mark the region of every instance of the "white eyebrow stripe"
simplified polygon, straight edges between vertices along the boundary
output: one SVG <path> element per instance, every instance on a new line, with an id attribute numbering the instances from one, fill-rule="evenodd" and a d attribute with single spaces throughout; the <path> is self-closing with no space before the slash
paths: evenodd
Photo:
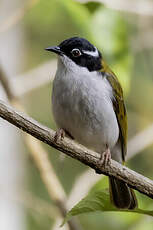
<path id="1" fill-rule="evenodd" d="M 95 46 L 95 51 L 89 51 L 83 50 L 83 53 L 96 57 L 100 56 L 99 55 L 99 53 L 96 47 Z"/>

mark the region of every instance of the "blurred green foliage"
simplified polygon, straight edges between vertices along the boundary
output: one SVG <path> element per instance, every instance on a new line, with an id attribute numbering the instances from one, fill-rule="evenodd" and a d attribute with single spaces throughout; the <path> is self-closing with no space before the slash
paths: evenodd
<path id="1" fill-rule="evenodd" d="M 137 44 L 137 40 L 140 36 L 142 20 L 139 20 L 141 16 L 124 13 L 106 8 L 104 5 L 94 2 L 89 2 L 85 4 L 81 4 L 73 0 L 41 0 L 24 16 L 24 25 L 26 41 L 26 58 L 25 71 L 55 57 L 45 52 L 44 48 L 50 45 L 55 45 L 67 38 L 74 36 L 81 36 L 86 38 L 95 44 L 102 52 L 103 56 L 120 80 L 123 87 L 128 112 L 129 130 L 129 137 L 131 137 L 145 128 L 152 122 L 153 106 L 152 98 L 153 92 L 153 61 L 152 48 L 148 49 L 141 49 L 141 45 Z M 152 229 L 152 218 L 141 215 L 128 213 L 94 213 L 90 214 L 85 214 L 79 217 L 79 219 L 84 229 L 93 230 L 115 230 L 139 230 L 144 229 L 148 230 Z M 32 92 L 24 99 L 24 103 L 31 116 L 50 127 L 55 128 L 51 111 L 51 86 L 50 84 Z M 67 194 L 69 194 L 76 179 L 87 167 L 74 160 L 67 157 L 62 161 L 59 160 L 60 157 L 58 152 L 44 145 L 48 152 L 56 171 Z M 152 158 L 153 145 L 137 155 L 128 162 L 129 167 L 153 179 Z M 27 161 L 29 189 L 35 194 L 43 199 L 50 201 L 46 189 L 41 180 L 37 169 L 34 165 L 32 159 L 27 158 Z M 27 230 L 41 229 L 46 230 L 50 229 L 53 224 L 46 216 L 41 218 L 27 209 Z M 138 193 L 139 201 L 141 207 L 147 209 L 153 209 L 153 202 L 148 198 Z M 96 185 L 98 189 L 102 186 L 100 182 Z M 137 45 L 140 49 L 136 49 Z M 102 182 L 107 185 L 104 181 Z"/>
<path id="2" fill-rule="evenodd" d="M 104 177 L 95 184 L 89 192 L 86 197 L 85 197 L 74 206 L 67 214 L 62 224 L 62 226 L 72 217 L 80 214 L 98 212 L 113 212 L 111 211 L 117 212 L 121 212 L 120 210 L 115 207 L 114 206 L 110 201 L 109 191 L 108 188 L 108 184 L 106 182 L 106 177 Z M 133 213 L 144 214 L 153 217 L 153 210 L 146 210 L 138 208 L 137 208 L 133 210 L 122 210 L 122 212 L 129 212 Z M 107 187 L 105 189 L 106 183 L 107 185 Z"/>

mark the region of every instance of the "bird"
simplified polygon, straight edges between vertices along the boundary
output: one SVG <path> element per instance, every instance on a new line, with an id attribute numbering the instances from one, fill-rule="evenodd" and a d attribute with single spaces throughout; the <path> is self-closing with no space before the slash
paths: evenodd
<path id="1" fill-rule="evenodd" d="M 57 70 L 53 81 L 52 98 L 52 110 L 55 121 L 59 129 L 56 131 L 55 140 L 62 138 L 67 135 L 86 147 L 95 151 L 100 154 L 99 160 L 103 163 L 107 165 L 111 159 L 115 160 L 120 163 L 124 163 L 127 150 L 127 115 L 124 101 L 122 88 L 116 76 L 106 63 L 101 52 L 85 38 L 77 37 L 72 37 L 63 41 L 57 46 L 51 46 L 45 49 L 56 54 L 58 58 Z M 138 206 L 136 196 L 132 188 L 131 188 L 124 182 L 112 176 L 109 176 L 109 192 L 111 202 L 119 209 L 134 209 Z"/>

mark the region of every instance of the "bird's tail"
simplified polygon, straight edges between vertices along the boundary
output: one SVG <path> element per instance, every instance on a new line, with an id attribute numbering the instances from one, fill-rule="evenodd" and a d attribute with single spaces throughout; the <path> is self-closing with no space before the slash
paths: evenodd
<path id="1" fill-rule="evenodd" d="M 117 208 L 122 209 L 135 209 L 137 206 L 137 200 L 134 192 L 131 188 L 130 189 L 126 183 L 113 177 L 109 177 L 109 182 L 110 194 L 110 198 L 112 202 Z"/>

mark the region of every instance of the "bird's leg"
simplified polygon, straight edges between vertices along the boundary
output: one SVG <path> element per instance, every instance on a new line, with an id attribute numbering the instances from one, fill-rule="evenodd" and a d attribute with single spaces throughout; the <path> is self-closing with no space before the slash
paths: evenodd
<path id="1" fill-rule="evenodd" d="M 100 154 L 100 161 L 99 159 L 100 165 L 102 165 L 103 167 L 103 165 L 107 166 L 109 163 L 111 159 L 111 153 L 109 148 L 107 144 L 106 146 L 106 150 Z M 101 174 L 101 171 L 98 169 L 95 170 L 97 174 Z"/>
<path id="2" fill-rule="evenodd" d="M 74 140 L 74 138 L 66 129 L 65 132 L 66 136 L 73 140 Z"/>
<path id="3" fill-rule="evenodd" d="M 56 142 L 64 139 L 65 135 L 66 136 L 73 140 L 74 139 L 72 135 L 67 131 L 61 128 L 59 128 L 56 132 L 54 137 L 54 141 Z M 60 155 L 60 159 L 62 162 L 65 158 L 65 155 L 61 153 Z"/>
<path id="4" fill-rule="evenodd" d="M 56 132 L 54 138 L 55 143 L 56 142 L 64 139 L 65 135 L 65 130 L 61 128 L 59 128 Z"/>
<path id="5" fill-rule="evenodd" d="M 106 150 L 102 153 L 101 154 L 100 158 L 100 162 L 103 166 L 103 163 L 106 167 L 108 165 L 111 159 L 111 153 L 109 148 L 107 144 L 106 146 Z"/>

